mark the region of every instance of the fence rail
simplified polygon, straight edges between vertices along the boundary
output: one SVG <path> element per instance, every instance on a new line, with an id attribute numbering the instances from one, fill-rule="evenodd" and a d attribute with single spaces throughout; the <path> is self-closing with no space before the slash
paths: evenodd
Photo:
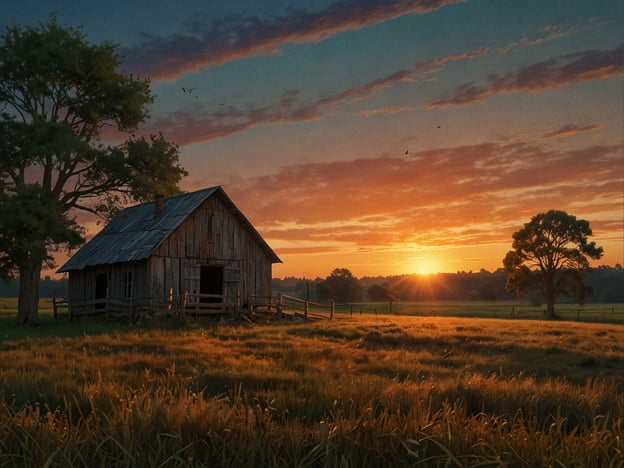
<path id="1" fill-rule="evenodd" d="M 65 299 L 53 298 L 54 318 L 61 318 L 69 317 L 70 321 L 76 318 L 86 316 L 104 315 L 108 318 L 126 318 L 133 322 L 146 317 L 165 316 L 182 316 L 187 313 L 194 315 L 219 314 L 238 312 L 241 303 L 238 298 L 226 300 L 225 296 L 221 295 L 195 294 L 186 293 L 182 295 L 169 294 L 165 296 L 153 297 L 117 298 L 113 297 L 81 301 L 69 301 Z"/>
<path id="2" fill-rule="evenodd" d="M 252 296 L 252 311 L 256 311 L 265 309 L 269 311 L 275 311 L 276 314 L 281 317 L 290 312 L 296 315 L 300 315 L 306 318 L 314 319 L 333 318 L 334 310 L 334 300 L 330 301 L 330 304 L 322 304 L 303 299 L 285 294 L 280 293 L 277 297 L 257 296 Z M 322 312 L 327 312 L 329 316 L 324 315 Z"/>
<path id="3" fill-rule="evenodd" d="M 69 301 L 66 299 L 60 299 L 54 298 L 53 302 L 54 318 L 63 318 L 68 317 L 71 321 L 76 318 L 87 316 L 104 315 L 108 318 L 127 318 L 133 322 L 146 316 L 163 315 L 170 315 L 177 314 L 179 310 L 179 301 L 177 297 L 171 296 L 164 297 L 122 298 L 107 298 L 79 301 Z"/>

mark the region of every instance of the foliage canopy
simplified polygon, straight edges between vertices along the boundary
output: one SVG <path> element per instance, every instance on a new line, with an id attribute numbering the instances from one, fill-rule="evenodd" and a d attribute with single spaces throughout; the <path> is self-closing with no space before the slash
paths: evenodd
<path id="1" fill-rule="evenodd" d="M 317 296 L 322 300 L 327 300 L 332 299 L 338 303 L 355 302 L 361 300 L 362 294 L 362 287 L 358 280 L 353 275 L 350 270 L 343 268 L 335 268 L 329 276 L 323 281 L 317 284 L 316 288 Z"/>

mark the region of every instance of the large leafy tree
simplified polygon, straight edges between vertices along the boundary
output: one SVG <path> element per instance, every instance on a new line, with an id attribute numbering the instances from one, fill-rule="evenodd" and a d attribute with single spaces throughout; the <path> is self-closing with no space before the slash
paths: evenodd
<path id="1" fill-rule="evenodd" d="M 0 38 L 0 276 L 9 277 L 19 273 L 20 283 L 17 320 L 19 324 L 37 324 L 38 285 L 42 267 L 51 266 L 55 249 L 77 247 L 83 240 L 83 232 L 75 217 L 79 211 L 85 211 L 107 219 L 125 203 L 135 200 L 145 201 L 157 193 L 168 195 L 178 191 L 177 184 L 186 173 L 179 163 L 177 147 L 160 135 L 137 137 L 134 132 L 147 116 L 147 108 L 153 101 L 149 81 L 119 72 L 120 59 L 115 45 L 107 42 L 96 45 L 89 44 L 80 30 L 62 27 L 53 17 L 49 22 L 33 27 L 10 26 Z"/>
<path id="2" fill-rule="evenodd" d="M 317 296 L 322 300 L 327 300 L 332 299 L 340 303 L 351 302 L 355 302 L 361 300 L 362 294 L 362 286 L 357 278 L 346 268 L 335 268 L 332 272 L 325 280 L 317 284 Z"/>
<path id="3" fill-rule="evenodd" d="M 563 211 L 551 210 L 535 216 L 519 230 L 513 234 L 512 250 L 507 253 L 503 261 L 507 277 L 506 289 L 522 297 L 531 291 L 538 291 L 547 303 L 547 318 L 555 318 L 555 301 L 560 295 L 574 298 L 582 304 L 591 289 L 585 282 L 585 276 L 590 270 L 589 260 L 602 258 L 603 247 L 597 247 L 595 242 L 588 242 L 588 237 L 593 235 L 588 221 L 581 220 Z"/>

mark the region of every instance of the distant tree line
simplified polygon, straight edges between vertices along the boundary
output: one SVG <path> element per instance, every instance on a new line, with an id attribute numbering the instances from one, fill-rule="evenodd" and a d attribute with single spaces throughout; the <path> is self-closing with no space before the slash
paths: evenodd
<path id="1" fill-rule="evenodd" d="M 519 298 L 505 290 L 507 275 L 502 268 L 492 272 L 486 270 L 426 275 L 399 275 L 355 278 L 347 268 L 336 268 L 325 278 L 310 279 L 291 277 L 273 280 L 273 292 L 287 294 L 316 301 L 325 302 L 332 299 L 339 303 L 366 301 L 376 302 L 391 301 L 449 300 L 481 300 L 490 301 L 515 299 Z M 593 293 L 586 298 L 587 303 L 624 303 L 624 270 L 619 263 L 615 267 L 601 266 L 594 269 L 587 277 L 587 284 L 593 289 Z M 543 299 L 538 296 L 529 296 L 526 300 L 537 305 L 541 304 Z"/>
<path id="2" fill-rule="evenodd" d="M 432 300 L 487 300 L 491 301 L 515 299 L 518 297 L 505 291 L 506 275 L 502 268 L 490 273 L 486 270 L 428 275 L 399 275 L 355 278 L 347 268 L 336 268 L 328 277 L 312 279 L 290 277 L 273 279 L 273 294 L 283 293 L 316 301 L 325 302 L 332 299 L 339 303 L 366 301 L 374 302 Z M 587 299 L 587 303 L 624 303 L 624 268 L 618 264 L 614 267 L 606 266 L 595 267 L 587 278 L 587 282 L 593 289 L 593 293 Z M 57 297 L 67 297 L 68 280 L 46 277 L 40 281 L 40 296 L 44 298 Z M 17 297 L 19 286 L 19 279 L 15 278 L 7 282 L 0 281 L 0 297 Z M 528 297 L 528 301 L 539 302 L 539 297 Z"/>

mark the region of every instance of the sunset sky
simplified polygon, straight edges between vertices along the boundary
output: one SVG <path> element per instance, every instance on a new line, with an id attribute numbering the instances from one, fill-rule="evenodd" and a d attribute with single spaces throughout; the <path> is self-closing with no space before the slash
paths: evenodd
<path id="1" fill-rule="evenodd" d="M 181 184 L 186 192 L 220 184 L 284 262 L 274 266 L 274 276 L 325 277 L 335 268 L 348 268 L 356 276 L 465 271 L 502 268 L 502 259 L 511 246 L 511 234 L 540 212 L 557 208 L 591 222 L 595 241 L 606 250 L 600 265 L 624 264 L 624 3 L 620 0 L 495 0 L 199 1 L 152 0 L 148 1 L 24 0 L 3 3 L 0 25 L 46 22 L 54 11 L 60 24 L 81 27 L 90 42 L 115 41 L 124 57 L 123 70 L 151 80 L 156 98 L 142 132 L 159 132 L 180 146 L 181 162 L 190 174 Z M 102 228 L 89 222 L 91 235 Z"/>

